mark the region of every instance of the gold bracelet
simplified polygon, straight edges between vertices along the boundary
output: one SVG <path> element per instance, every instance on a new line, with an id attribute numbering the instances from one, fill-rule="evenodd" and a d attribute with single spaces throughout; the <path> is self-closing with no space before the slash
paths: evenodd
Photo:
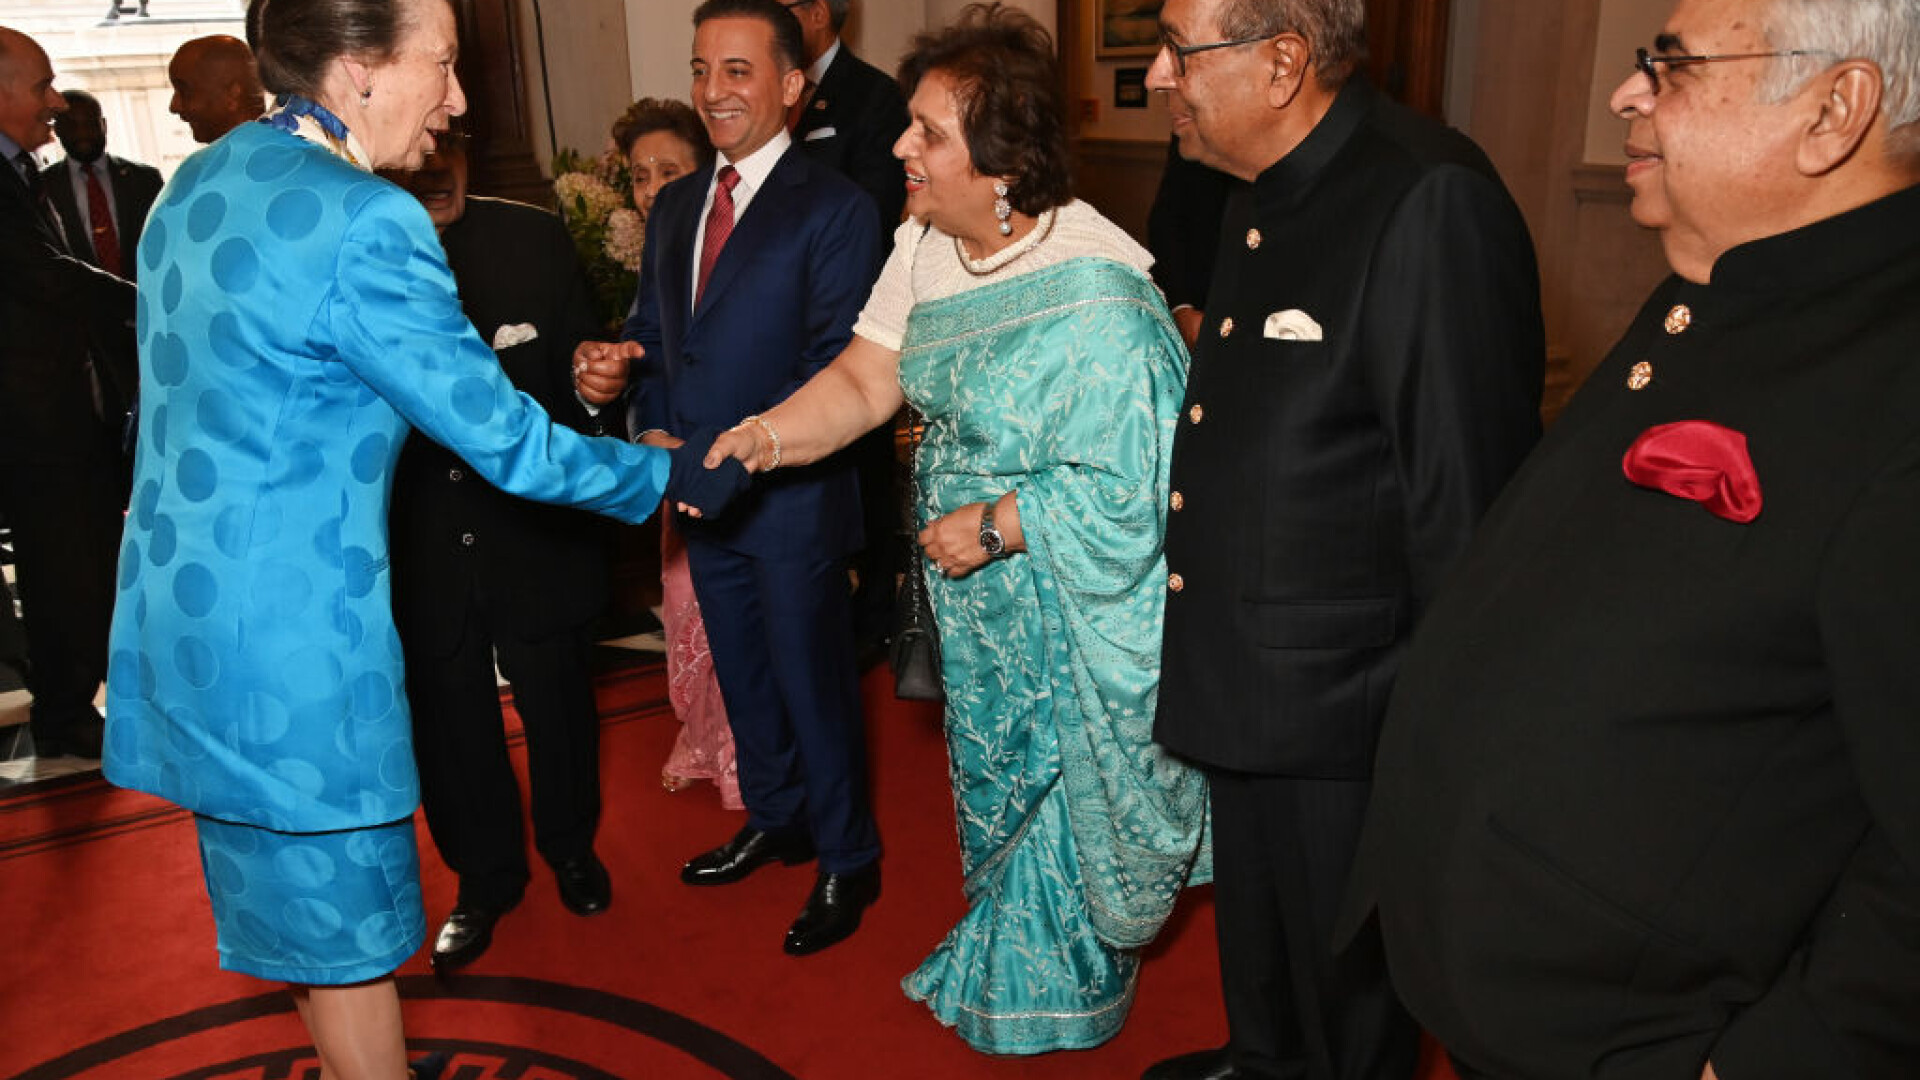
<path id="1" fill-rule="evenodd" d="M 772 471 L 780 467 L 783 460 L 782 445 L 778 433 L 768 421 L 756 414 L 744 417 L 739 426 L 751 423 L 757 426 L 766 436 L 771 446 L 771 462 L 761 471 Z"/>

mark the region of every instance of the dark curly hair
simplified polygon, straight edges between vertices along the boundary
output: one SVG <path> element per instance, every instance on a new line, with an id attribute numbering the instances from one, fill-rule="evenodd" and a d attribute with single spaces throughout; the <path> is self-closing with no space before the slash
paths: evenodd
<path id="1" fill-rule="evenodd" d="M 623 158 L 630 155 L 634 144 L 639 138 L 662 130 L 674 134 L 694 150 L 699 168 L 712 163 L 714 152 L 709 137 L 695 110 L 690 106 L 677 100 L 650 98 L 636 100 L 611 127 L 611 137 Z"/>
<path id="2" fill-rule="evenodd" d="M 983 175 L 1008 178 L 1008 201 L 1022 214 L 1035 215 L 1071 200 L 1071 177 L 1061 84 L 1052 41 L 1045 29 L 1028 14 L 996 2 L 969 4 L 950 27 L 917 35 L 899 68 L 899 82 L 909 99 L 925 76 L 937 71 L 954 83 L 962 129 L 974 170 Z"/>

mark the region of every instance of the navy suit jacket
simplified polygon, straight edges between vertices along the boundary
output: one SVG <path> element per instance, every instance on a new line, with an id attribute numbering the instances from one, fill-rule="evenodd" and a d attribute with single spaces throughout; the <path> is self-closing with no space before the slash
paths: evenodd
<path id="1" fill-rule="evenodd" d="M 790 146 L 735 224 L 696 310 L 691 297 L 700 216 L 713 173 L 711 166 L 663 188 L 649 219 L 638 293 L 622 336 L 645 347 L 647 358 L 637 364 L 631 418 L 634 433 L 657 429 L 682 438 L 704 428 L 727 428 L 784 400 L 843 351 L 879 268 L 878 216 L 869 197 L 853 182 Z M 832 558 L 857 550 L 863 543 L 858 487 L 851 463 L 838 454 L 806 467 L 781 469 L 762 477 L 728 514 L 716 520 L 676 519 L 684 533 L 750 556 Z"/>

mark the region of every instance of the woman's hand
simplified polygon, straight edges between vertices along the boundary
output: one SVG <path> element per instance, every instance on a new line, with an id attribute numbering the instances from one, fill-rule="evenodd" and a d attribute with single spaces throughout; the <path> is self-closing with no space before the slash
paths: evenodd
<path id="1" fill-rule="evenodd" d="M 766 438 L 756 425 L 744 423 L 722 432 L 716 439 L 705 458 L 706 467 L 712 468 L 729 458 L 737 459 L 751 473 L 763 472 L 771 459 L 770 447 Z"/>
<path id="2" fill-rule="evenodd" d="M 932 562 L 935 572 L 951 579 L 965 577 L 991 561 L 980 543 L 980 521 L 987 504 L 980 502 L 966 505 L 933 521 L 918 534 L 918 541 L 926 557 Z"/>

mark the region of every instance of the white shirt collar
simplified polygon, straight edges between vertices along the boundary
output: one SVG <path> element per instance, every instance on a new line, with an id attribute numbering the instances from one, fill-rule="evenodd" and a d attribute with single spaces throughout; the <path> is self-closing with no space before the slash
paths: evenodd
<path id="1" fill-rule="evenodd" d="M 823 79 L 826 71 L 837 55 L 841 47 L 841 40 L 836 36 L 829 48 L 808 67 L 805 73 L 807 80 L 817 87 Z"/>
<path id="2" fill-rule="evenodd" d="M 14 160 L 17 155 L 21 152 L 22 148 L 7 135 L 0 133 L 0 160 L 4 160 L 8 167 L 14 168 L 18 176 L 18 167 Z"/>
<path id="3" fill-rule="evenodd" d="M 740 182 L 752 190 L 757 190 L 763 185 L 780 158 L 791 144 L 791 136 L 783 127 L 768 142 L 739 161 L 730 161 L 724 153 L 718 154 L 715 171 L 716 180 L 720 166 L 733 165 L 740 177 Z"/>

